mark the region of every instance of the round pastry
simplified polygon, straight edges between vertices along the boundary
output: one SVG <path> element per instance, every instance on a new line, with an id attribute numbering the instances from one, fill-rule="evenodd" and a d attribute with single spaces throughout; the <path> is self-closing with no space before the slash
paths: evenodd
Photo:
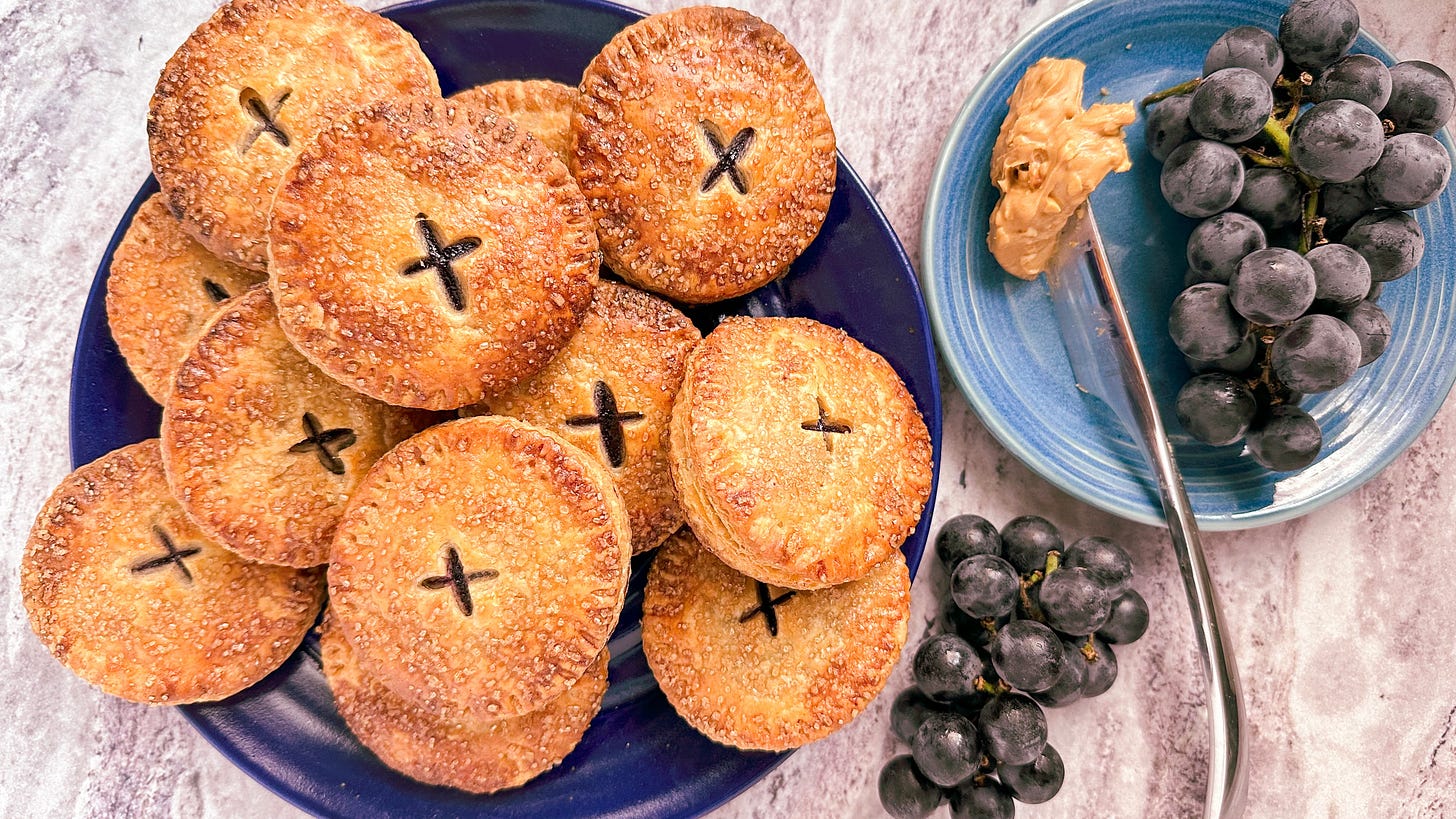
<path id="1" fill-rule="evenodd" d="M 650 569 L 643 600 L 642 641 L 644 654 L 666 698 L 685 720 L 714 741 L 742 748 L 782 751 L 828 736 L 859 714 L 884 688 L 906 641 L 910 607 L 910 585 L 906 563 L 898 550 L 859 580 L 816 591 L 796 591 L 768 585 L 738 573 L 699 545 L 686 528 L 663 544 Z"/>
<path id="2" fill-rule="evenodd" d="M 154 194 L 140 206 L 114 252 L 107 280 L 106 308 L 111 332 L 134 377 L 158 404 L 164 401 L 180 361 L 192 347 L 200 330 L 222 302 L 265 280 L 264 274 L 223 261 L 192 239 L 167 209 L 161 194 Z"/>
<path id="3" fill-rule="evenodd" d="M 251 560 L 301 567 L 326 563 L 332 535 L 348 499 L 376 459 L 427 422 L 426 414 L 389 406 L 354 392 L 324 375 L 294 350 L 281 331 L 267 287 L 259 286 L 223 306 L 181 365 L 162 414 L 161 445 L 166 472 L 178 499 L 204 533 Z"/>
<path id="4" fill-rule="evenodd" d="M 914 401 L 890 364 L 841 331 L 808 319 L 731 317 L 722 322 L 692 352 L 670 422 L 671 470 L 687 520 L 704 544 L 732 567 L 761 581 L 796 589 L 818 588 L 857 579 L 892 554 L 915 528 L 931 490 L 931 441 Z"/>
<path id="5" fill-rule="evenodd" d="M 631 557 L 629 518 L 604 466 L 555 435 L 514 419 L 492 416 L 462 419 L 435 426 L 400 444 L 377 463 L 353 498 L 336 535 L 330 557 L 329 583 L 333 611 L 366 672 L 424 710 L 468 713 L 482 721 L 523 715 L 562 695 L 603 650 L 623 607 Z"/>
<path id="6" fill-rule="evenodd" d="M 514 417 L 551 430 L 591 454 L 609 468 L 631 519 L 634 554 L 653 549 L 682 524 L 683 518 L 669 472 L 668 423 L 689 352 L 702 336 L 686 316 L 661 299 L 617 283 L 601 281 L 579 331 L 543 370 L 500 395 L 492 396 L 478 409 Z"/>
<path id="7" fill-rule="evenodd" d="M 314 621 L 324 598 L 324 572 L 264 565 L 244 560 L 211 540 L 194 525 L 173 498 L 164 477 L 157 440 L 151 439 L 110 453 L 70 474 L 54 491 L 36 519 L 21 561 L 21 594 L 32 628 L 52 654 L 76 675 L 109 694 L 137 702 L 175 704 L 224 699 L 261 680 L 288 659 Z"/>
<path id="8" fill-rule="evenodd" d="M 607 651 L 598 656 L 583 676 L 558 697 L 534 711 L 514 718 L 486 721 L 431 711 L 404 699 L 361 669 L 355 652 L 331 618 L 326 615 L 320 641 L 323 669 L 339 712 L 354 735 L 391 768 L 421 782 L 461 789 L 473 793 L 491 793 L 523 784 L 560 763 L 578 743 L 598 711 L 607 686 Z"/>
<path id="9" fill-rule="evenodd" d="M 536 139 L 540 141 L 564 163 L 568 163 L 571 151 L 571 117 L 578 92 L 575 88 L 548 80 L 501 80 L 461 91 L 449 97 L 454 101 L 478 106 L 514 121 Z"/>
<path id="10" fill-rule="evenodd" d="M 262 271 L 266 261 L 266 233 L 270 203 L 284 172 L 321 129 L 338 117 L 374 101 L 404 94 L 440 94 L 434 71 L 413 37 L 388 19 L 335 0 L 231 0 L 194 31 L 163 68 L 152 98 L 147 124 L 152 165 L 170 209 L 194 237 L 215 254 L 231 262 Z"/>
<path id="11" fill-rule="evenodd" d="M 270 279 L 285 332 L 306 358 L 344 384 L 388 403 L 432 409 L 454 409 L 477 401 L 539 370 L 575 331 L 589 303 L 600 265 L 594 228 L 579 190 L 560 161 L 509 121 L 475 107 L 439 100 L 419 99 L 381 105 L 349 116 L 324 132 L 291 169 L 275 200 L 270 231 Z"/>
<path id="12" fill-rule="evenodd" d="M 606 263 L 633 284 L 685 302 L 711 302 L 742 295 L 782 275 L 820 231 L 834 190 L 837 167 L 834 134 L 816 85 L 802 58 L 775 28 L 748 13 L 728 8 L 692 7 L 650 16 L 619 32 L 584 71 L 573 120 L 574 146 L 571 167 L 594 212 Z"/>

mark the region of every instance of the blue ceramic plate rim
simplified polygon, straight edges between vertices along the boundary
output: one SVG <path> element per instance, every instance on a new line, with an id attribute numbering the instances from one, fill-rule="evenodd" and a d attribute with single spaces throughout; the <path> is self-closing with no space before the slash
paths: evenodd
<path id="1" fill-rule="evenodd" d="M 895 271 L 909 286 L 908 294 L 917 310 L 925 360 L 930 365 L 923 374 L 932 400 L 920 407 L 932 441 L 932 483 L 922 520 L 903 546 L 912 582 L 926 549 L 929 522 L 934 506 L 940 468 L 942 426 L 939 374 L 934 364 L 937 358 L 926 305 L 914 268 L 899 238 L 866 186 L 839 152 L 840 189 L 862 197 L 866 215 L 887 243 L 886 248 L 895 261 Z M 105 314 L 105 275 L 114 252 L 138 207 L 157 190 L 155 179 L 149 176 L 129 205 L 109 241 L 95 275 L 82 312 L 82 327 L 73 352 L 70 385 L 70 459 L 73 469 L 82 465 L 75 453 L 91 447 L 81 440 L 85 435 L 77 421 L 81 416 L 82 397 L 92 388 L 82 381 L 78 365 L 92 339 L 83 333 L 88 317 Z M 259 784 L 291 805 L 316 815 L 343 816 L 335 806 L 289 784 L 288 778 L 251 756 L 244 744 L 218 730 L 207 717 L 190 706 L 180 706 L 180 713 L 215 749 Z M 715 792 L 702 795 L 681 810 L 666 815 L 687 817 L 705 814 L 727 803 L 786 761 L 793 751 L 774 754 L 756 754 L 735 780 Z M 613 12 L 640 18 L 645 13 L 607 0 L 550 0 L 563 6 L 566 13 L 580 9 Z M 456 0 L 413 0 L 378 10 L 387 17 L 400 12 L 452 5 Z"/>
<path id="2" fill-rule="evenodd" d="M 922 224 L 922 287 L 929 309 L 930 322 L 943 360 L 957 385 L 988 430 L 1020 461 L 1059 489 L 1105 511 L 1133 521 L 1159 527 L 1167 525 L 1161 509 L 1147 504 L 1133 504 L 1123 497 L 1090 493 L 1018 435 L 980 386 L 966 363 L 948 352 L 954 349 L 936 273 L 943 264 L 935 247 L 942 231 L 955 229 L 942 224 L 958 151 L 973 116 L 985 103 L 988 92 L 1010 66 L 1021 60 L 1046 30 L 1063 24 L 1072 18 L 1088 16 L 1102 8 L 1129 0 L 1081 0 L 1025 32 L 1002 57 L 992 64 L 968 96 L 946 134 L 933 172 Z M 1456 381 L 1456 368 L 1450 368 L 1438 391 L 1441 400 L 1434 400 L 1396 443 L 1353 478 L 1319 489 L 1296 503 L 1220 516 L 1198 515 L 1199 527 L 1209 531 L 1234 531 L 1281 523 L 1304 515 L 1359 488 L 1400 456 L 1431 423 Z M 1393 52 L 1363 27 L 1358 35 L 1388 59 Z M 1448 131 L 1444 128 L 1437 136 L 1451 149 Z"/>

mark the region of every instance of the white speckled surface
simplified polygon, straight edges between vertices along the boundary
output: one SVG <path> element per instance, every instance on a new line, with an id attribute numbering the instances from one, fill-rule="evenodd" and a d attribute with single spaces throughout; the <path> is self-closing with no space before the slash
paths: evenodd
<path id="1" fill-rule="evenodd" d="M 0 500 L 0 715 L 0 816 L 134 816 L 275 817 L 296 813 L 223 759 L 174 712 L 121 703 L 94 692 L 51 660 L 30 632 L 18 595 L 17 564 L 34 512 L 67 470 L 67 388 L 71 351 L 85 293 L 116 220 L 148 171 L 143 123 L 150 90 L 163 61 L 215 4 L 204 0 L 0 0 L 0 332 L 0 472 L 10 489 Z M 1243 671 L 1251 714 L 1249 817 L 1439 817 L 1456 814 L 1456 642 L 1456 575 L 1445 566 L 1456 510 L 1456 472 L 1447 453 L 1456 447 L 1456 412 L 1449 403 L 1411 450 L 1365 488 L 1306 519 L 1253 532 L 1207 537 L 1213 571 Z M 1029 817 L 1188 816 L 1199 808 L 1205 747 L 1201 684 L 1174 564 L 1164 532 L 1123 522 L 1081 505 L 1036 478 L 995 443 L 951 387 L 946 387 L 945 453 L 936 519 L 974 510 L 998 522 L 1035 510 L 1076 534 L 1108 534 L 1130 547 L 1155 620 L 1145 640 L 1120 654 L 1121 678 L 1109 695 L 1051 713 L 1051 739 L 1068 762 L 1067 786 L 1053 802 L 1017 811 Z M 939 142 L 966 93 L 1018 34 L 1066 5 L 1059 0 L 1030 3 L 954 0 L 743 0 L 743 5 L 782 28 L 814 68 L 846 155 L 871 188 L 915 257 L 922 204 Z M 909 679 L 903 663 L 886 695 L 845 731 L 806 749 L 719 812 L 721 817 L 878 816 L 874 782 L 879 767 L 896 749 L 886 726 L 889 700 Z M 1363 0 L 1364 24 L 1400 54 L 1456 67 L 1456 5 L 1444 0 Z M 940 583 L 929 560 L 915 593 L 915 640 L 934 610 Z M 653 11 L 681 3 L 646 0 Z"/>

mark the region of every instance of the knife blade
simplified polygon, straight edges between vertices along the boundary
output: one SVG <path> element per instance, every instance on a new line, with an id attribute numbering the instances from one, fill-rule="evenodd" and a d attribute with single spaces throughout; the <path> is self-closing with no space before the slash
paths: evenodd
<path id="1" fill-rule="evenodd" d="M 1242 815 L 1247 787 L 1244 738 L 1246 722 L 1237 670 L 1190 503 L 1153 393 L 1111 265 L 1089 202 L 1080 209 L 1062 233 L 1062 251 L 1048 278 L 1057 320 L 1079 389 L 1104 402 L 1139 444 L 1152 469 L 1187 595 L 1207 684 L 1210 731 L 1209 773 L 1204 808 L 1204 819 L 1232 819 Z"/>

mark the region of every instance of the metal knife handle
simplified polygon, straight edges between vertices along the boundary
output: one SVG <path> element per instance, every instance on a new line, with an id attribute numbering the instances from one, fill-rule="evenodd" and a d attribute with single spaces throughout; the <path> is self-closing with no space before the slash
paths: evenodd
<path id="1" fill-rule="evenodd" d="M 1095 278 L 1110 316 L 1119 362 L 1124 373 L 1146 453 L 1157 474 L 1160 495 L 1194 623 L 1209 693 L 1210 747 L 1209 772 L 1204 811 L 1204 819 L 1234 819 L 1243 813 L 1247 785 L 1244 738 L 1246 723 L 1239 680 L 1229 640 L 1221 624 L 1221 616 L 1192 509 L 1144 367 L 1133 337 L 1131 326 L 1090 208 L 1084 214 L 1092 235 L 1091 252 L 1097 273 Z"/>

